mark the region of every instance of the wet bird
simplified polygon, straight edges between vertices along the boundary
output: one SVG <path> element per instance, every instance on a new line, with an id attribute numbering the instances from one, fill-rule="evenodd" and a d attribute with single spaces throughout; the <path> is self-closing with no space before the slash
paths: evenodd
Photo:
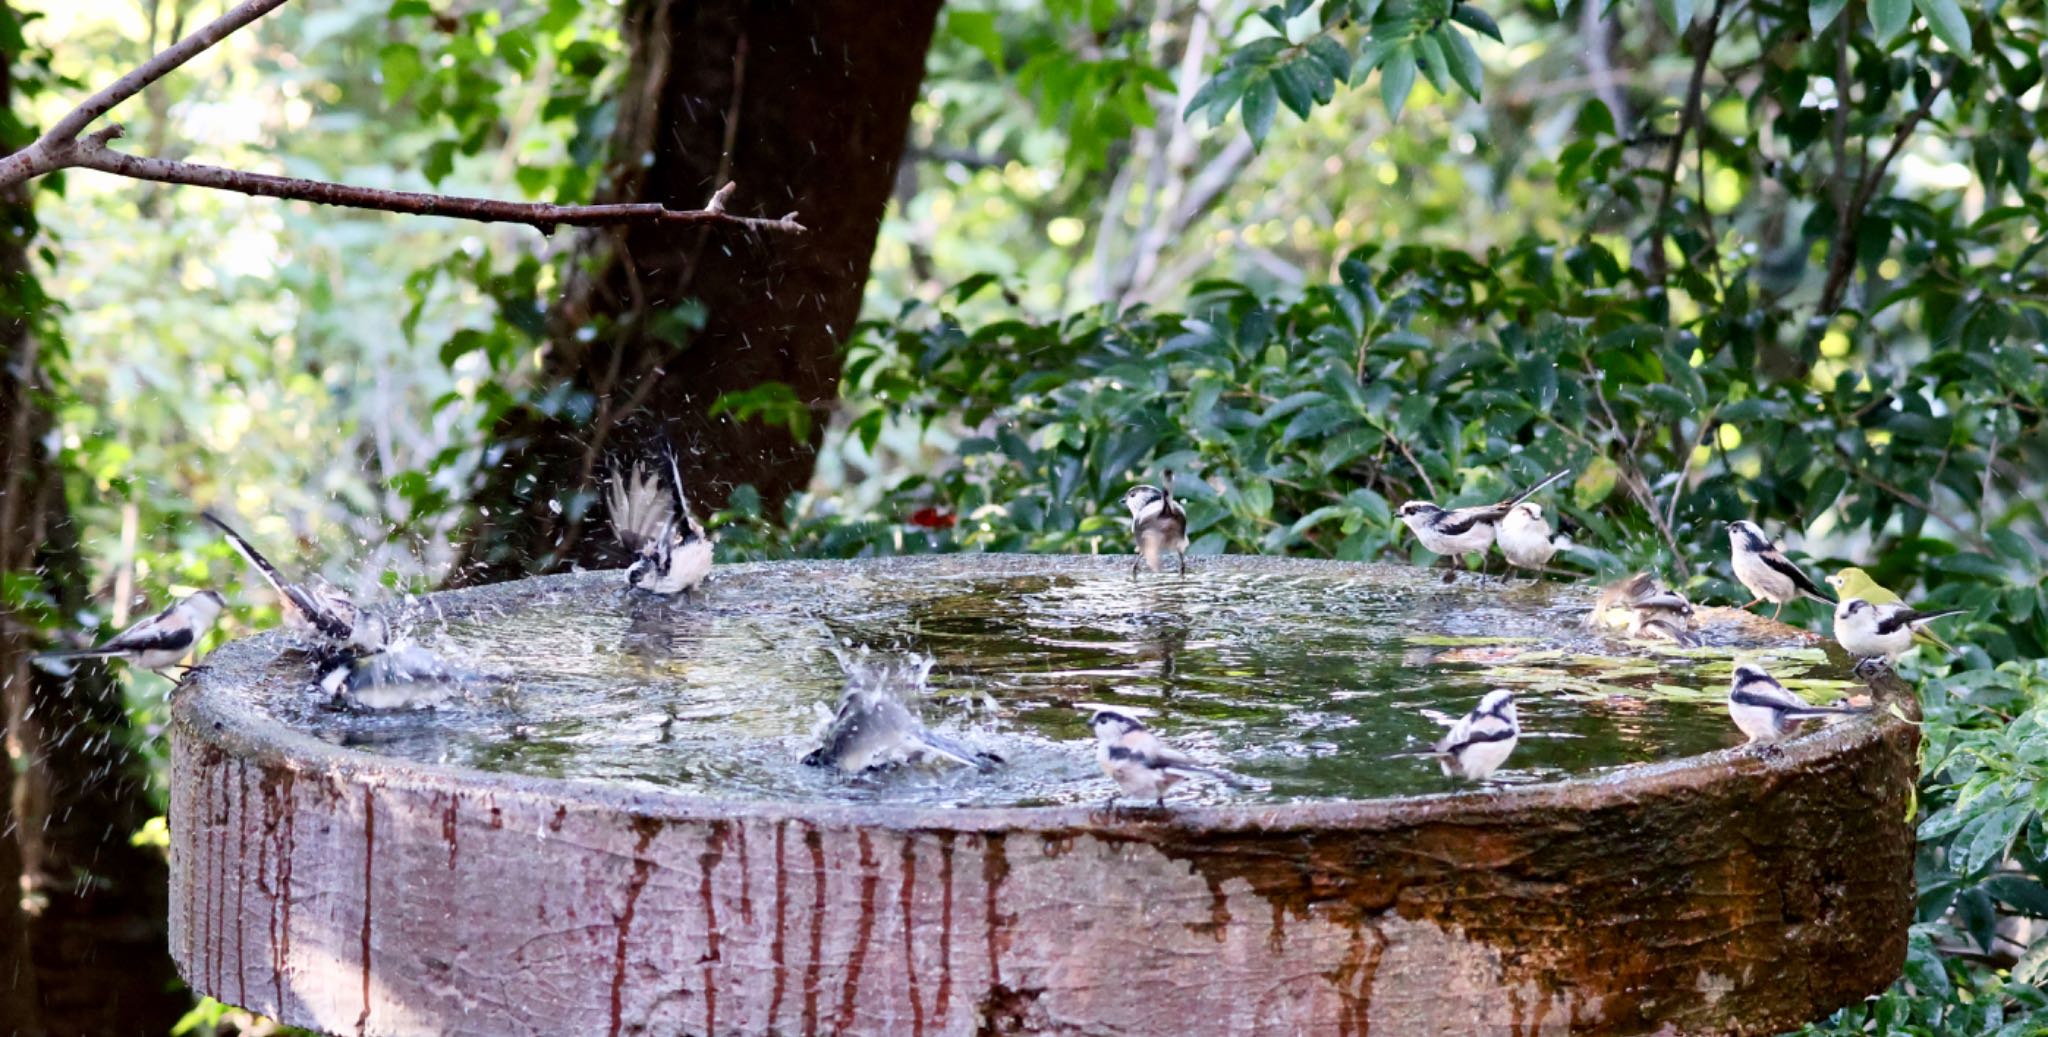
<path id="1" fill-rule="evenodd" d="M 1861 708 L 1813 705 L 1800 698 L 1758 666 L 1746 664 L 1736 667 L 1728 696 L 1730 717 L 1751 743 L 1773 741 L 1792 733 L 1803 720 L 1828 716 L 1861 713 Z"/>
<path id="2" fill-rule="evenodd" d="M 1570 473 L 1566 470 L 1551 475 L 1535 486 L 1511 499 L 1496 504 L 1447 510 L 1429 501 L 1408 501 L 1399 508 L 1397 514 L 1428 551 L 1462 561 L 1464 554 L 1484 553 L 1494 540 L 1497 525 L 1518 505 Z"/>
<path id="3" fill-rule="evenodd" d="M 373 654 L 345 652 L 330 656 L 322 665 L 316 682 L 336 706 L 374 712 L 433 708 L 460 694 L 466 684 L 478 679 L 418 644 L 400 643 Z"/>
<path id="4" fill-rule="evenodd" d="M 1825 582 L 1834 589 L 1839 599 L 1845 601 L 1851 598 L 1859 598 L 1873 605 L 1880 606 L 1903 603 L 1903 598 L 1875 581 L 1868 573 L 1858 567 L 1846 567 L 1825 578 Z M 1915 628 L 1913 639 L 1936 647 L 1952 655 L 1961 655 L 1959 650 L 1928 629 Z"/>
<path id="5" fill-rule="evenodd" d="M 1742 608 L 1748 609 L 1767 599 L 1777 605 L 1772 618 L 1778 620 L 1785 604 L 1804 596 L 1831 605 L 1836 603 L 1801 568 L 1786 557 L 1782 546 L 1772 543 L 1754 522 L 1737 521 L 1730 524 L 1731 558 L 1735 574 L 1744 587 L 1757 596 Z"/>
<path id="6" fill-rule="evenodd" d="M 1437 758 L 1445 776 L 1462 778 L 1469 781 L 1482 781 L 1490 777 L 1511 755 L 1519 739 L 1519 724 L 1511 693 L 1508 689 L 1493 689 L 1485 694 L 1474 709 L 1456 722 L 1446 736 L 1432 747 L 1431 754 Z"/>
<path id="7" fill-rule="evenodd" d="M 156 615 L 136 623 L 105 643 L 91 648 L 42 652 L 33 657 L 37 665 L 54 673 L 69 674 L 75 661 L 94 658 L 120 658 L 139 668 L 159 671 L 172 666 L 187 656 L 216 621 L 225 606 L 224 598 L 214 590 L 202 590 L 179 600 Z"/>
<path id="8" fill-rule="evenodd" d="M 1571 545 L 1568 538 L 1553 531 L 1540 504 L 1524 502 L 1513 506 L 1497 525 L 1497 540 L 1503 555 L 1511 565 L 1526 569 L 1539 570 L 1546 566 L 1557 552 Z"/>
<path id="9" fill-rule="evenodd" d="M 1175 785 L 1193 775 L 1206 775 L 1237 789 L 1253 788 L 1253 783 L 1226 770 L 1202 764 L 1166 744 L 1134 717 L 1115 710 L 1096 711 L 1091 720 L 1091 726 L 1098 740 L 1096 750 L 1098 764 L 1119 790 L 1109 798 L 1112 804 L 1119 794 L 1152 801 L 1163 808 L 1165 794 Z"/>
<path id="10" fill-rule="evenodd" d="M 713 568 L 713 545 L 702 526 L 690 511 L 673 447 L 664 447 L 666 479 L 635 462 L 628 471 L 613 471 L 608 500 L 612 526 L 619 543 L 636 557 L 625 573 L 630 588 L 660 596 L 691 595 Z"/>
<path id="11" fill-rule="evenodd" d="M 1164 473 L 1163 487 L 1142 484 L 1129 489 L 1122 501 L 1132 515 L 1132 529 L 1137 557 L 1133 562 L 1132 575 L 1135 580 L 1141 564 L 1156 573 L 1162 572 L 1164 555 L 1171 553 L 1177 556 L 1180 575 L 1186 575 L 1186 553 L 1189 545 L 1187 515 L 1182 505 L 1173 498 L 1171 491 L 1173 472 Z"/>
<path id="12" fill-rule="evenodd" d="M 1965 613 L 1967 608 L 1932 612 L 1917 611 L 1897 602 L 1876 604 L 1861 598 L 1844 598 L 1836 608 L 1834 616 L 1834 634 L 1843 648 L 1862 662 L 1881 659 L 1886 665 L 1891 665 L 1914 644 L 1917 635 L 1924 633 L 1924 627 L 1935 620 Z"/>
<path id="13" fill-rule="evenodd" d="M 849 776 L 902 765 L 925 767 L 956 766 L 988 770 L 1005 761 L 1000 757 L 928 729 L 902 700 L 922 688 L 932 660 L 921 658 L 898 663 L 876 663 L 863 660 L 847 664 L 848 682 L 833 716 L 821 731 L 819 747 L 802 758 L 804 765 L 831 767 Z"/>
<path id="14" fill-rule="evenodd" d="M 1667 641 L 1689 647 L 1698 644 L 1698 639 L 1693 632 L 1694 606 L 1684 594 L 1667 586 L 1651 572 L 1644 571 L 1602 589 L 1596 601 L 1591 619 L 1596 625 L 1622 629 L 1632 638 Z"/>
<path id="15" fill-rule="evenodd" d="M 327 646 L 358 652 L 371 653 L 383 650 L 389 641 L 388 623 L 381 615 L 372 611 L 359 609 L 348 594 L 321 581 L 313 585 L 289 582 L 274 565 L 235 530 L 213 513 L 202 511 L 201 517 L 219 529 L 231 545 L 263 578 L 279 596 L 288 626 L 298 633 L 326 642 Z"/>

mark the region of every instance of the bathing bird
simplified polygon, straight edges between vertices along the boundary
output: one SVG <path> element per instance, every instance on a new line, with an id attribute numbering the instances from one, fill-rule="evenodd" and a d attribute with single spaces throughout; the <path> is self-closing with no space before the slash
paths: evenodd
<path id="1" fill-rule="evenodd" d="M 1164 555 L 1171 553 L 1177 556 L 1180 576 L 1186 575 L 1186 553 L 1189 545 L 1187 515 L 1183 506 L 1173 498 L 1171 491 L 1173 473 L 1169 471 L 1164 474 L 1163 487 L 1141 484 L 1133 487 L 1124 495 L 1123 502 L 1132 515 L 1132 532 L 1137 556 L 1132 565 L 1132 578 L 1136 579 L 1141 564 L 1156 573 L 1162 572 Z"/>
<path id="2" fill-rule="evenodd" d="M 460 693 L 465 684 L 478 679 L 420 645 L 402 642 L 375 653 L 340 652 L 329 655 L 322 663 L 316 682 L 336 706 L 371 712 L 381 712 L 433 708 Z"/>
<path id="3" fill-rule="evenodd" d="M 321 581 L 311 585 L 291 582 L 259 551 L 227 523 L 210 511 L 201 511 L 201 517 L 219 529 L 233 548 L 254 568 L 279 596 L 288 627 L 301 634 L 326 642 L 326 646 L 355 652 L 372 653 L 384 650 L 389 640 L 389 627 L 384 617 L 373 611 L 359 609 L 348 594 Z"/>
<path id="4" fill-rule="evenodd" d="M 120 658 L 139 668 L 159 671 L 172 666 L 187 656 L 216 621 L 226 604 L 222 595 L 210 589 L 200 591 L 181 599 L 155 615 L 136 623 L 105 643 L 91 648 L 42 652 L 33 657 L 37 665 L 53 673 L 69 674 L 76 660 L 95 658 Z"/>
<path id="5" fill-rule="evenodd" d="M 1500 503 L 1447 510 L 1431 502 L 1412 500 L 1403 504 L 1396 513 L 1428 551 L 1462 561 L 1464 555 L 1473 553 L 1483 554 L 1493 542 L 1498 524 L 1518 505 L 1569 474 L 1569 469 L 1551 475 L 1525 492 Z"/>
<path id="6" fill-rule="evenodd" d="M 1523 502 L 1513 506 L 1498 524 L 1497 540 L 1503 555 L 1512 566 L 1537 571 L 1545 567 L 1558 551 L 1570 546 L 1570 539 L 1554 532 L 1544 515 L 1542 506 L 1532 502 Z"/>
<path id="7" fill-rule="evenodd" d="M 849 677 L 835 713 L 820 733 L 820 746 L 802 758 L 805 765 L 831 767 L 850 775 L 905 765 L 925 767 L 956 766 L 988 770 L 1004 762 L 1003 758 L 928 729 L 904 702 L 903 695 L 920 693 L 933 661 L 922 656 L 895 662 L 873 662 L 864 657 L 840 659 Z"/>
<path id="8" fill-rule="evenodd" d="M 1165 743 L 1135 717 L 1115 710 L 1103 709 L 1094 713 L 1090 724 L 1097 738 L 1096 754 L 1099 766 L 1119 790 L 1109 798 L 1112 805 L 1119 795 L 1152 800 L 1163 809 L 1165 795 L 1175 785 L 1193 775 L 1203 775 L 1217 779 L 1234 788 L 1247 789 L 1255 787 L 1251 782 L 1226 770 L 1202 764 Z"/>
<path id="9" fill-rule="evenodd" d="M 1623 629 L 1631 638 L 1667 641 L 1690 647 L 1699 641 L 1693 632 L 1694 607 L 1684 594 L 1667 586 L 1651 572 L 1644 571 L 1601 589 L 1590 618 L 1594 625 Z"/>
<path id="10" fill-rule="evenodd" d="M 1736 668 L 1730 687 L 1728 706 L 1731 718 L 1751 743 L 1774 741 L 1792 732 L 1802 720 L 1826 716 L 1862 713 L 1862 708 L 1812 705 L 1797 696 L 1759 666 L 1744 663 Z"/>
<path id="11" fill-rule="evenodd" d="M 1432 747 L 1431 754 L 1437 758 L 1445 777 L 1462 777 L 1466 781 L 1482 781 L 1490 777 L 1511 755 L 1519 739 L 1519 724 L 1511 692 L 1507 689 L 1494 689 L 1487 692 L 1475 708 L 1456 722 L 1446 736 Z"/>
<path id="12" fill-rule="evenodd" d="M 1767 599 L 1777 605 L 1772 618 L 1778 620 L 1785 604 L 1804 596 L 1832 605 L 1836 603 L 1799 566 L 1787 558 L 1781 545 L 1772 543 L 1755 523 L 1746 520 L 1731 523 L 1729 527 L 1732 565 L 1738 580 L 1757 597 L 1742 607 L 1748 609 Z"/>
<path id="13" fill-rule="evenodd" d="M 1876 604 L 1861 598 L 1844 598 L 1836 608 L 1834 616 L 1834 632 L 1837 640 L 1845 650 L 1863 662 L 1880 659 L 1887 665 L 1894 664 L 1899 656 L 1911 647 L 1926 625 L 1938 619 L 1965 613 L 1967 608 L 1932 612 L 1917 611 L 1898 602 Z"/>
<path id="14" fill-rule="evenodd" d="M 1863 570 L 1856 567 L 1846 567 L 1825 578 L 1825 582 L 1834 590 L 1840 600 L 1858 598 L 1877 606 L 1903 603 L 1902 597 L 1878 583 Z M 1914 639 L 1922 643 L 1932 645 L 1953 655 L 1961 655 L 1959 650 L 1928 629 L 1914 628 Z"/>
<path id="15" fill-rule="evenodd" d="M 628 587 L 659 596 L 690 595 L 710 573 L 713 561 L 713 543 L 689 508 L 673 446 L 663 446 L 665 473 L 657 474 L 634 462 L 627 471 L 613 471 L 608 498 L 611 523 L 618 542 L 636 557 L 626 571 Z"/>

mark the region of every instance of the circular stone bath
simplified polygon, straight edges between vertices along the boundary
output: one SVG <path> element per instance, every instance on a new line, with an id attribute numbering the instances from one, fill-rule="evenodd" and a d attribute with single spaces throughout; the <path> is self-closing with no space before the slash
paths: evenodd
<path id="1" fill-rule="evenodd" d="M 1913 698 L 1889 678 L 1874 689 L 1879 709 L 1761 750 L 1736 747 L 1559 777 L 1544 769 L 1542 684 L 1520 686 L 1528 769 L 1505 785 L 1356 800 L 1293 787 L 1272 735 L 1225 761 L 1268 782 L 1246 796 L 1178 789 L 1172 809 L 1110 812 L 1065 792 L 1059 767 L 1015 807 L 863 788 L 846 795 L 707 794 L 684 779 L 560 777 L 514 752 L 502 767 L 450 740 L 429 760 L 327 729 L 283 640 L 269 634 L 224 647 L 174 700 L 171 948 L 195 990 L 291 1023 L 337 1034 L 1230 1034 L 1764 1034 L 1781 1032 L 1883 988 L 1901 969 L 1912 905 Z M 790 600 L 821 579 L 844 589 L 895 580 L 1033 580 L 1039 594 L 1183 594 L 1170 582 L 1130 583 L 1124 558 L 956 557 L 722 567 L 706 600 L 656 618 L 686 631 L 735 622 L 762 593 Z M 1189 583 L 1209 595 L 1288 594 L 1289 580 L 1333 580 L 1433 616 L 1454 616 L 1471 579 L 1449 588 L 1409 568 L 1266 559 L 1204 559 Z M 604 625 L 619 599 L 616 573 L 545 578 L 430 597 L 436 621 L 513 626 L 528 612 Z M 454 730 L 538 692 L 515 686 L 401 722 Z M 1724 610 L 1704 610 L 1719 644 L 1753 637 L 1785 645 L 1805 635 Z M 1004 743 L 1020 772 L 1037 756 L 1086 760 L 1085 725 L 1073 736 Z M 1201 651 L 1208 598 L 1190 597 L 1192 620 L 1167 639 L 1191 659 Z M 474 661 L 488 673 L 529 676 L 547 664 L 516 651 Z M 1596 705 L 1617 724 L 1646 722 L 1640 708 L 1619 697 Z M 1162 726 L 1196 708 L 1190 699 L 1161 703 Z M 1188 744 L 1213 760 L 1232 746 L 1198 737 Z M 1572 603 L 1547 600 L 1531 616 L 1560 618 Z M 1407 654 L 1395 674 L 1438 664 Z M 1143 672 L 1174 671 L 1172 651 Z"/>

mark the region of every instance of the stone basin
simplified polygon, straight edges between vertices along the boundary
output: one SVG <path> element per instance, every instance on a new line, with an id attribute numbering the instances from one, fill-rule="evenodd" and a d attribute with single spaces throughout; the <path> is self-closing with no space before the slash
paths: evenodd
<path id="1" fill-rule="evenodd" d="M 1878 709 L 1765 748 L 1737 747 L 1547 780 L 1380 798 L 1263 795 L 1115 812 L 1090 803 L 1018 806 L 709 795 L 642 781 L 565 778 L 404 757 L 319 737 L 295 703 L 312 696 L 276 633 L 227 645 L 174 698 L 171 949 L 195 990 L 293 1024 L 337 1034 L 1485 1034 L 1764 1034 L 1784 1031 L 1882 989 L 1900 973 L 1911 918 L 1916 716 L 1910 691 L 1887 677 L 1872 689 Z M 1015 574 L 1085 581 L 1128 579 L 1122 558 L 954 557 L 722 567 L 705 608 L 802 581 Z M 431 595 L 431 613 L 454 622 L 617 597 L 617 574 L 589 573 Z M 1244 580 L 1332 574 L 1400 596 L 1431 594 L 1435 580 L 1400 567 L 1269 559 L 1201 559 L 1203 571 Z M 1803 634 L 1742 614 L 1710 609 L 1706 624 L 1732 637 L 1792 642 Z"/>

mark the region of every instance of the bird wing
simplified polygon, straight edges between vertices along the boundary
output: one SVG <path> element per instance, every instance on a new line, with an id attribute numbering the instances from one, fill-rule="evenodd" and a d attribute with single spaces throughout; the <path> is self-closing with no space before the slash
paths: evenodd
<path id="1" fill-rule="evenodd" d="M 704 536 L 704 531 L 690 510 L 680 471 L 676 451 L 671 443 L 664 447 L 665 460 L 667 464 L 671 494 L 670 501 L 674 516 L 679 517 L 683 525 L 682 535 L 676 538 L 678 543 L 686 543 Z"/>
<path id="2" fill-rule="evenodd" d="M 188 649 L 194 644 L 196 637 L 191 623 L 168 610 L 132 626 L 93 651 L 102 654 L 138 653 L 161 650 Z"/>
<path id="3" fill-rule="evenodd" d="M 658 477 L 636 462 L 624 470 L 614 469 L 607 501 L 614 533 L 621 545 L 631 552 L 637 553 L 671 529 L 675 514 L 671 495 L 660 486 Z M 679 483 L 674 492 L 680 493 Z"/>
<path id="4" fill-rule="evenodd" d="M 1770 568 L 1789 578 L 1797 588 L 1806 593 L 1831 604 L 1836 600 L 1811 579 L 1801 567 L 1794 563 L 1783 553 L 1781 548 L 1773 545 L 1769 550 L 1758 552 L 1758 557 Z"/>
<path id="5" fill-rule="evenodd" d="M 1435 748 L 1435 752 L 1442 755 L 1453 755 L 1476 743 L 1505 741 L 1517 736 L 1516 730 L 1504 718 L 1494 714 L 1467 714 Z"/>
<path id="6" fill-rule="evenodd" d="M 1510 509 L 1510 505 L 1499 504 L 1487 506 L 1466 508 L 1441 512 L 1432 526 L 1438 533 L 1448 536 L 1456 536 L 1468 532 L 1477 525 L 1497 523 Z"/>

